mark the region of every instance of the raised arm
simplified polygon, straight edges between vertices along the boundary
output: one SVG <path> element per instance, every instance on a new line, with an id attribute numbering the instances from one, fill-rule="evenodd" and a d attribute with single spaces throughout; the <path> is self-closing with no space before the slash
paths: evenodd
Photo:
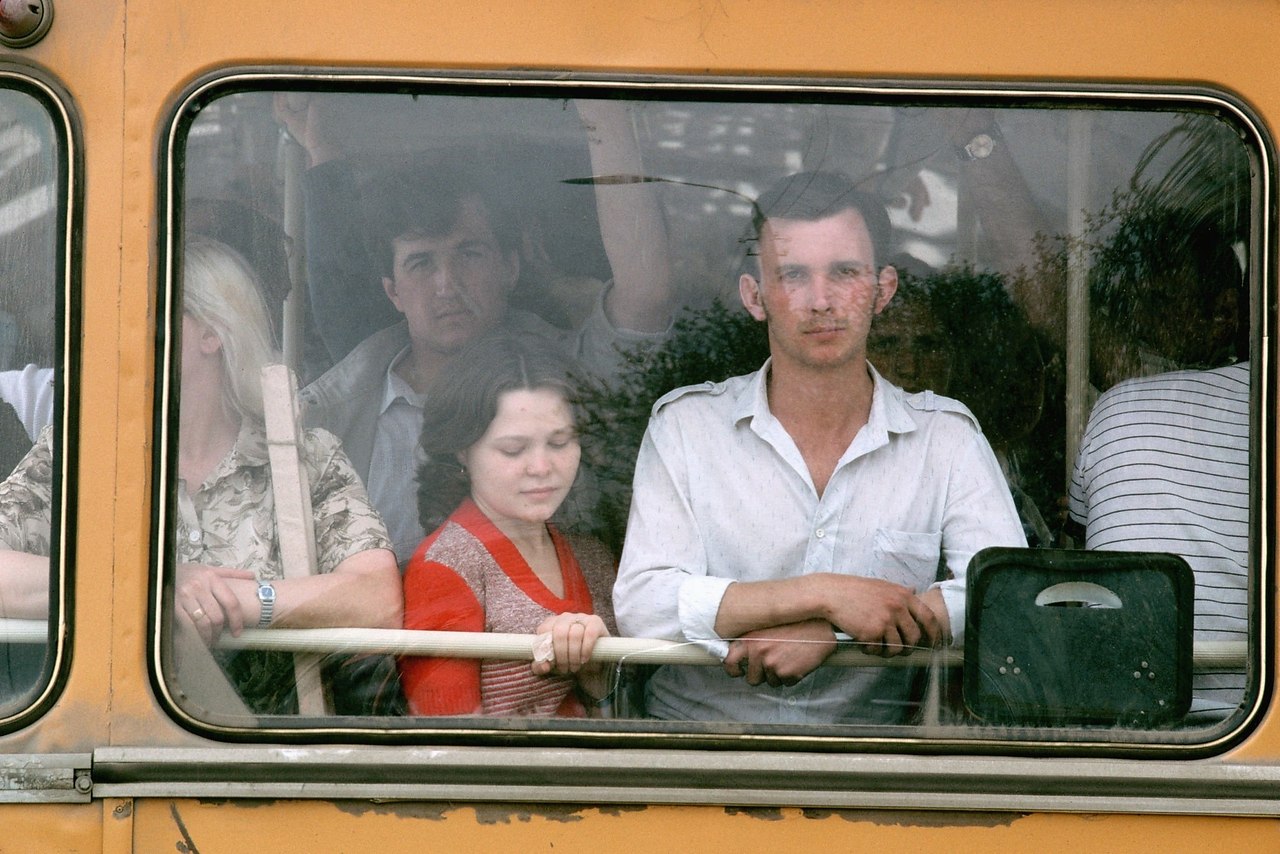
<path id="1" fill-rule="evenodd" d="M 370 256 L 361 230 L 359 182 L 338 128 L 342 127 L 339 103 L 332 97 L 314 96 L 304 93 L 277 93 L 274 104 L 276 118 L 305 153 L 307 169 L 301 177 L 304 214 L 303 244 L 305 253 L 308 296 L 317 331 L 332 359 L 338 361 L 365 338 L 399 320 L 399 316 L 382 289 L 377 264 Z"/>
<path id="2" fill-rule="evenodd" d="M 605 311 L 616 327 L 641 332 L 661 332 L 669 326 L 675 297 L 673 285 L 668 233 L 659 200 L 652 184 L 629 182 L 624 179 L 644 175 L 639 148 L 627 106 L 622 102 L 603 100 L 577 100 L 576 106 L 587 133 L 591 162 L 596 181 L 594 185 L 601 235 L 613 274 L 613 286 L 606 298 Z M 614 176 L 624 180 L 609 181 Z"/>

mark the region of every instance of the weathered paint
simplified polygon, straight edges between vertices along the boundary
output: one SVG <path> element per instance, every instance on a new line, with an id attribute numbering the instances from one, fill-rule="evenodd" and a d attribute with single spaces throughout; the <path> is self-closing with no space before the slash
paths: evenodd
<path id="1" fill-rule="evenodd" d="M 1074 850 L 1181 853 L 1204 852 L 1207 839 L 1224 850 L 1253 851 L 1274 850 L 1280 843 L 1280 821 L 1253 819 L 1204 819 L 1102 815 L 1013 815 L 946 813 L 895 813 L 846 811 L 818 814 L 783 808 L 771 819 L 739 810 L 713 808 L 659 807 L 620 811 L 583 807 L 575 809 L 434 804 L 382 804 L 285 802 L 248 806 L 231 803 L 156 800 L 139 802 L 135 821 L 137 850 L 162 851 L 189 840 L 201 854 L 253 850 L 418 852 L 426 848 L 451 852 L 621 850 L 630 852 L 709 851 L 776 851 L 822 846 L 829 850 L 855 850 L 867 845 L 890 846 L 884 850 L 928 850 L 931 845 L 960 854 L 989 854 L 993 851 L 1059 850 L 1068 839 Z"/>

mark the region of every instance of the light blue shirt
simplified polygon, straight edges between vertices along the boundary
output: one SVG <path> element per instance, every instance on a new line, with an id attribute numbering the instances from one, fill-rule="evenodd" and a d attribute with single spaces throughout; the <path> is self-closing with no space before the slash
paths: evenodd
<path id="1" fill-rule="evenodd" d="M 419 442 L 422 426 L 425 395 L 418 394 L 394 371 L 408 353 L 407 347 L 391 361 L 384 378 L 382 399 L 376 427 L 371 457 L 368 488 L 370 499 L 382 516 L 392 542 L 398 564 L 403 568 L 425 536 L 419 517 L 417 501 L 417 472 L 424 456 Z"/>

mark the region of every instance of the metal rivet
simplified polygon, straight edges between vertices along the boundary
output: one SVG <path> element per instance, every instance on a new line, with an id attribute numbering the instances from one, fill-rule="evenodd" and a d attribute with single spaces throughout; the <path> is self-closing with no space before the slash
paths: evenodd
<path id="1" fill-rule="evenodd" d="M 27 47 L 41 40 L 49 31 L 53 16 L 52 0 L 0 0 L 0 44 L 13 48 Z"/>

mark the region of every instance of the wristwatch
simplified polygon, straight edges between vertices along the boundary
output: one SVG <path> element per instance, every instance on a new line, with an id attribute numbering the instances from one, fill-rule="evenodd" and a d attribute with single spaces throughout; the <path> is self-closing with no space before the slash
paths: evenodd
<path id="1" fill-rule="evenodd" d="M 977 134 L 964 144 L 955 146 L 957 157 L 963 162 L 986 159 L 993 153 L 1001 139 L 998 129 L 993 127 L 987 131 Z"/>
<path id="2" fill-rule="evenodd" d="M 258 628 L 269 628 L 272 622 L 277 593 L 270 582 L 260 582 L 257 591 L 257 596 L 260 603 L 260 616 Z"/>

